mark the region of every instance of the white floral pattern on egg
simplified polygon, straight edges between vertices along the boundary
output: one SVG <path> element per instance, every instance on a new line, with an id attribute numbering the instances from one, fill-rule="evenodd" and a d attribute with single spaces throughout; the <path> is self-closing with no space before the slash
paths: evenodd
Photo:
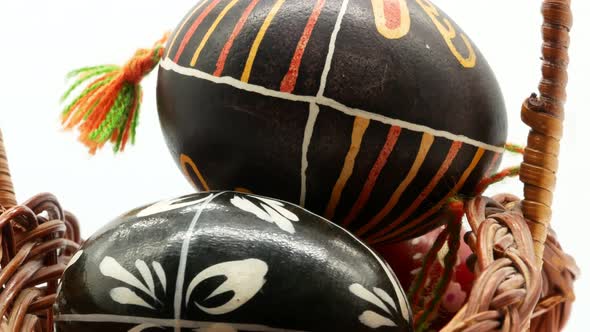
<path id="1" fill-rule="evenodd" d="M 56 318 L 58 331 L 68 332 L 83 329 L 87 332 L 102 331 L 108 326 L 109 332 L 173 331 L 228 332 L 248 331 L 275 332 L 333 331 L 354 332 L 374 331 L 378 332 L 411 331 L 411 315 L 405 295 L 391 269 L 376 253 L 344 229 L 293 204 L 255 195 L 235 192 L 207 192 L 158 202 L 126 214 L 105 227 L 84 244 L 77 261 L 66 270 L 56 304 Z"/>

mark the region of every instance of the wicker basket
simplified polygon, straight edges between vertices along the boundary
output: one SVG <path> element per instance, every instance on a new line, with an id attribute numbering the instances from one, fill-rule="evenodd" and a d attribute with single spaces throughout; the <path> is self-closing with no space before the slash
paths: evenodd
<path id="1" fill-rule="evenodd" d="M 475 269 L 477 278 L 467 303 L 442 331 L 559 331 L 567 321 L 574 298 L 573 283 L 579 272 L 573 259 L 563 252 L 549 226 L 562 125 L 567 77 L 569 34 L 572 18 L 569 0 L 544 0 L 542 10 L 543 18 L 542 78 L 539 88 L 539 96 L 533 95 L 524 102 L 522 109 L 522 120 L 531 127 L 519 177 L 524 184 L 524 200 L 508 194 L 491 197 L 475 197 L 465 203 L 465 212 L 472 230 L 465 239 L 478 259 Z M 81 242 L 77 220 L 70 213 L 64 212 L 54 196 L 46 193 L 38 195 L 20 205 L 16 203 L 2 139 L 0 132 L 0 331 L 53 331 L 52 306 L 56 296 L 57 283 L 71 256 L 78 248 Z"/>

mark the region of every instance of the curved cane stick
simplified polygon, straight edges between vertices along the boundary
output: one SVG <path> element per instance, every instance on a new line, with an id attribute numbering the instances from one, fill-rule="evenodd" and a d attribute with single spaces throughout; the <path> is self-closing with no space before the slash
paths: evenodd
<path id="1" fill-rule="evenodd" d="M 16 200 L 12 182 L 8 165 L 6 153 L 4 146 L 1 129 L 0 132 L 0 205 L 7 209 L 11 207 L 16 205 Z"/>
<path id="2" fill-rule="evenodd" d="M 569 33 L 572 23 L 572 14 L 569 0 L 544 0 L 542 7 L 542 12 L 544 20 L 542 27 L 543 40 L 542 55 L 542 79 L 539 85 L 540 96 L 533 95 L 523 103 L 521 117 L 524 123 L 531 127 L 521 169 L 520 178 L 524 185 L 524 199 L 522 203 L 522 211 L 528 221 L 534 241 L 537 264 L 542 264 L 544 246 L 551 217 L 551 207 L 558 163 L 559 146 L 563 128 L 564 106 L 566 95 L 569 38 Z"/>

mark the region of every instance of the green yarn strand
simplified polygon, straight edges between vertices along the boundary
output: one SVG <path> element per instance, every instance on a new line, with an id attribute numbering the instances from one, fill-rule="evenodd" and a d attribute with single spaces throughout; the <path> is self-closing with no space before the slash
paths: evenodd
<path id="1" fill-rule="evenodd" d="M 448 243 L 449 249 L 444 259 L 445 268 L 444 268 L 442 277 L 438 281 L 435 286 L 433 292 L 433 297 L 432 301 L 428 307 L 426 307 L 416 324 L 416 332 L 423 332 L 427 330 L 430 324 L 430 316 L 441 301 L 452 277 L 452 275 L 460 246 L 461 218 L 450 221 L 447 227 L 449 227 L 449 236 Z"/>
<path id="2" fill-rule="evenodd" d="M 135 90 L 137 103 L 136 111 L 133 117 L 131 124 L 130 131 L 130 135 L 131 143 L 135 145 L 136 129 L 137 128 L 139 121 L 139 113 L 142 102 L 142 97 L 143 93 L 141 85 L 137 85 Z"/>
<path id="3" fill-rule="evenodd" d="M 98 143 L 103 143 L 110 139 L 115 130 L 125 125 L 126 115 L 134 97 L 133 89 L 129 83 L 126 83 L 122 88 L 113 105 L 113 106 L 100 126 L 90 133 L 89 139 Z"/>
<path id="4" fill-rule="evenodd" d="M 99 70 L 108 69 L 109 71 L 113 71 L 121 68 L 117 65 L 98 65 L 96 66 L 92 66 L 82 67 L 71 71 L 66 74 L 66 78 L 70 79 L 80 75 L 80 74 L 85 73 L 91 72 Z"/>
<path id="5" fill-rule="evenodd" d="M 88 67 L 80 69 L 73 71 L 68 74 L 68 78 L 73 78 L 78 76 L 78 79 L 73 83 L 70 86 L 64 93 L 61 97 L 59 101 L 65 101 L 70 96 L 73 91 L 84 83 L 91 79 L 100 75 L 109 73 L 119 69 L 115 66 L 102 66 Z"/>
<path id="6" fill-rule="evenodd" d="M 108 80 L 97 82 L 84 89 L 82 93 L 68 104 L 62 111 L 62 115 L 67 115 L 73 111 L 72 107 L 79 101 L 97 89 L 105 85 L 109 84 L 112 80 L 113 79 L 108 79 Z M 91 114 L 92 111 L 95 105 L 93 105 L 93 107 L 88 110 L 83 118 L 87 118 L 89 114 Z"/>

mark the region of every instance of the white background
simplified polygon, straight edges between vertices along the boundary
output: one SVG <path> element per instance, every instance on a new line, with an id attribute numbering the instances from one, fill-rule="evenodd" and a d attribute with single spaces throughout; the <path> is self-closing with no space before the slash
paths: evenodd
<path id="1" fill-rule="evenodd" d="M 139 47 L 149 46 L 167 30 L 173 29 L 184 15 L 194 4 L 196 0 L 156 1 L 141 0 L 59 1 L 4 1 L 0 2 L 0 33 L 2 45 L 0 56 L 0 125 L 4 134 L 18 197 L 21 201 L 39 192 L 48 191 L 55 193 L 66 208 L 73 212 L 81 219 L 84 237 L 125 211 L 149 202 L 190 192 L 191 188 L 181 175 L 168 152 L 161 135 L 155 105 L 155 74 L 144 81 L 145 92 L 137 143 L 123 154 L 114 156 L 108 148 L 91 159 L 82 146 L 76 142 L 74 134 L 60 131 L 58 116 L 61 110 L 58 100 L 65 87 L 64 76 L 67 71 L 81 66 L 108 63 L 122 63 Z M 528 1 L 438 0 L 437 4 L 462 27 L 486 56 L 496 74 L 504 93 L 509 115 L 509 141 L 525 144 L 527 129 L 520 121 L 520 104 L 535 89 L 540 75 L 540 0 Z M 590 192 L 588 177 L 588 144 L 590 138 L 587 82 L 589 51 L 586 38 L 590 33 L 590 23 L 585 17 L 590 11 L 590 3 L 586 0 L 573 0 L 575 23 L 572 35 L 569 95 L 566 117 L 553 225 L 567 251 L 575 255 L 584 272 L 590 263 L 588 230 L 590 221 L 583 207 Z M 585 312 L 590 305 L 590 289 L 585 273 L 576 286 L 578 299 L 567 331 L 589 331 L 590 318 Z M 508 191 L 519 194 L 522 186 L 515 180 L 495 187 L 495 191 Z M 518 157 L 506 160 L 505 165 L 518 163 Z"/>

